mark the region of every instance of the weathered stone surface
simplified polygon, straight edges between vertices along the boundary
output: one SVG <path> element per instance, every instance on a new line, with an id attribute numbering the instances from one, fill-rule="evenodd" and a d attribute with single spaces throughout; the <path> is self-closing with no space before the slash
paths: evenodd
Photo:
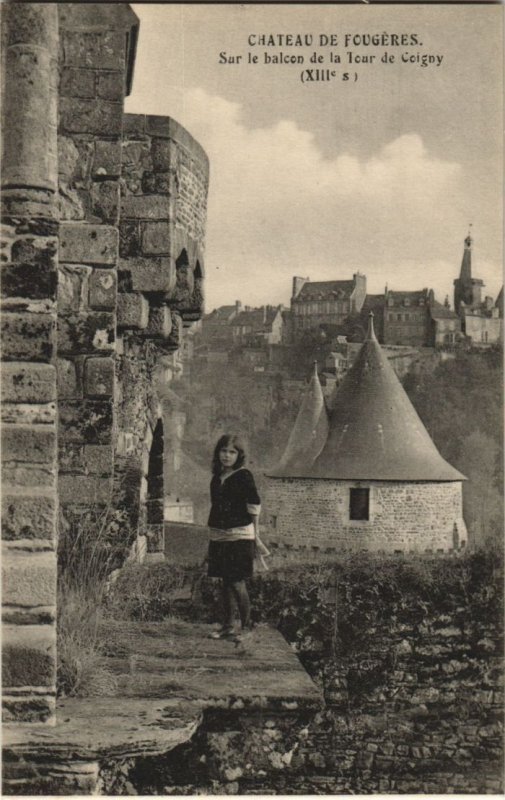
<path id="1" fill-rule="evenodd" d="M 2 621 L 4 624 L 19 625 L 46 625 L 55 623 L 56 619 L 56 608 L 53 606 L 40 606 L 32 608 L 10 606 L 2 608 Z"/>
<path id="2" fill-rule="evenodd" d="M 100 72 L 98 77 L 97 88 L 97 94 L 100 98 L 120 102 L 123 98 L 125 91 L 125 78 L 123 72 Z"/>
<path id="3" fill-rule="evenodd" d="M 111 502 L 112 490 L 112 485 L 111 481 L 104 477 L 73 475 L 60 475 L 58 487 L 59 491 L 60 503 L 63 505 L 67 504 L 74 506 L 79 504 L 88 505 L 106 505 Z"/>
<path id="4" fill-rule="evenodd" d="M 56 402 L 40 404 L 32 403 L 27 404 L 13 403 L 3 403 L 0 409 L 1 419 L 2 423 L 14 423 L 18 425 L 35 425 L 42 424 L 47 425 L 56 421 Z"/>
<path id="5" fill-rule="evenodd" d="M 116 304 L 117 286 L 117 275 L 115 270 L 94 269 L 89 281 L 89 304 L 91 308 L 98 309 L 114 309 Z"/>
<path id="6" fill-rule="evenodd" d="M 56 531 L 56 519 L 55 498 L 50 495 L 29 494 L 17 495 L 9 494 L 6 489 L 2 494 L 2 538 L 6 540 L 26 539 L 37 539 L 54 540 Z"/>
<path id="7" fill-rule="evenodd" d="M 146 533 L 147 543 L 147 553 L 164 553 L 164 527 L 162 523 L 151 523 L 147 525 Z"/>
<path id="8" fill-rule="evenodd" d="M 32 607 L 51 605 L 55 604 L 56 586 L 56 556 L 54 552 L 26 553 L 22 551 L 10 549 L 2 560 L 2 592 L 3 604 Z M 29 681 L 24 685 L 30 685 L 33 681 Z"/>
<path id="9" fill-rule="evenodd" d="M 81 265 L 65 266 L 59 268 L 58 291 L 58 312 L 60 313 L 67 311 L 78 311 L 86 309 L 87 305 L 89 278 L 92 271 L 92 267 Z"/>
<path id="10" fill-rule="evenodd" d="M 61 224 L 60 241 L 60 261 L 69 263 L 88 264 L 103 264 L 114 265 L 117 259 L 118 251 L 118 233 L 117 228 L 106 225 L 94 225 L 65 222 Z"/>
<path id="11" fill-rule="evenodd" d="M 56 484 L 56 471 L 55 467 L 49 465 L 21 464 L 18 462 L 9 462 L 5 460 L 2 463 L 2 482 L 4 486 L 15 487 L 46 488 L 55 488 Z"/>
<path id="12" fill-rule="evenodd" d="M 64 442 L 59 442 L 59 460 L 60 472 L 64 473 L 69 472 L 84 475 L 97 475 L 110 476 L 113 472 L 113 448 L 112 443 L 100 445 L 87 445 Z"/>
<path id="13" fill-rule="evenodd" d="M 132 292 L 128 293 L 120 293 L 117 297 L 117 322 L 118 328 L 134 328 L 143 329 L 147 327 L 149 316 L 149 306 L 146 298 L 140 292 Z"/>
<path id="14" fill-rule="evenodd" d="M 49 8 L 46 25 L 42 28 L 35 25 L 30 32 L 27 25 L 21 34 L 19 26 L 20 15 L 31 13 L 26 10 L 6 12 L 4 20 L 4 30 L 9 44 L 3 48 L 5 58 L 2 65 L 5 75 L 5 89 L 2 105 L 3 118 L 10 121 L 3 131 L 2 188 L 23 186 L 55 189 L 57 184 L 56 159 L 56 97 L 52 88 L 55 84 L 56 74 L 56 63 L 53 57 L 57 47 L 57 10 Z M 43 11 L 34 8 L 31 14 L 34 21 Z M 16 29 L 18 36 L 10 35 Z M 28 118 L 31 124 L 25 124 Z"/>
<path id="15" fill-rule="evenodd" d="M 29 697 L 13 697 L 4 692 L 2 699 L 2 714 L 4 723 L 14 722 L 35 723 L 48 721 L 54 716 L 55 706 L 55 698 L 51 696 L 44 696 L 36 695 Z"/>
<path id="16" fill-rule="evenodd" d="M 83 457 L 86 470 L 91 474 L 104 475 L 111 475 L 113 470 L 113 449 L 111 445 L 85 445 L 84 450 Z"/>
<path id="17" fill-rule="evenodd" d="M 58 435 L 61 442 L 89 443 L 107 443 L 111 441 L 112 432 L 113 412 L 110 401 L 87 400 L 78 402 L 65 402 L 60 404 L 59 427 Z"/>
<path id="18" fill-rule="evenodd" d="M 86 396 L 91 397 L 113 396 L 114 380 L 114 362 L 113 358 L 88 358 L 85 363 L 84 372 L 84 389 Z"/>
<path id="19" fill-rule="evenodd" d="M 60 401 L 66 399 L 76 399 L 83 396 L 78 383 L 76 371 L 76 365 L 74 361 L 62 359 L 57 359 L 58 390 L 58 396 Z"/>
<path id="20" fill-rule="evenodd" d="M 122 108 L 121 104 L 102 99 L 60 97 L 60 131 L 67 133 L 85 133 L 99 135 L 119 135 L 121 130 Z"/>
<path id="21" fill-rule="evenodd" d="M 56 395 L 56 371 L 54 365 L 44 364 L 29 364 L 11 362 L 2 364 L 1 397 L 3 403 L 13 402 L 20 403 L 41 403 L 53 401 Z"/>
<path id="22" fill-rule="evenodd" d="M 92 170 L 94 176 L 105 176 L 116 177 L 120 175 L 121 171 L 121 141 L 96 140 L 94 144 L 94 156 Z"/>
<path id="23" fill-rule="evenodd" d="M 134 258 L 132 259 L 121 259 L 119 265 L 120 272 L 129 273 L 131 284 L 131 290 L 146 292 L 171 292 L 175 286 L 176 276 L 174 267 L 170 258 Z"/>
<path id="24" fill-rule="evenodd" d="M 145 254 L 168 254 L 170 251 L 170 227 L 168 222 L 148 222 L 142 224 L 142 249 Z"/>
<path id="25" fill-rule="evenodd" d="M 117 223 L 119 214 L 119 182 L 112 180 L 110 181 L 102 181 L 93 183 L 90 190 L 90 196 L 92 215 L 103 223 L 113 224 Z"/>
<path id="26" fill-rule="evenodd" d="M 2 343 L 2 355 L 4 360 L 15 361 L 48 361 L 52 358 L 55 333 L 55 321 L 53 316 L 49 314 L 31 313 L 27 312 L 21 313 L 3 312 L 1 319 Z"/>
<path id="27" fill-rule="evenodd" d="M 70 68 L 67 67 L 62 69 L 61 73 L 59 89 L 60 95 L 87 98 L 93 98 L 95 94 L 96 72 L 90 69 Z"/>
<path id="28" fill-rule="evenodd" d="M 121 218 L 168 220 L 172 219 L 173 211 L 171 205 L 170 199 L 167 194 L 158 194 L 136 195 L 129 194 L 123 197 L 121 201 Z M 164 248 L 161 252 L 167 252 L 168 248 L 167 243 L 163 242 Z"/>
<path id="29" fill-rule="evenodd" d="M 149 320 L 148 325 L 144 332 L 144 335 L 155 338 L 167 339 L 170 335 L 172 328 L 172 319 L 170 310 L 167 306 L 163 305 L 159 307 L 150 307 L 149 312 Z"/>
<path id="30" fill-rule="evenodd" d="M 152 138 L 151 151 L 153 163 L 153 167 L 155 171 L 169 171 L 171 166 L 175 166 L 177 157 L 177 147 L 174 142 L 166 139 Z"/>
<path id="31" fill-rule="evenodd" d="M 57 265 L 56 256 L 57 240 L 43 237 L 33 238 L 25 238 L 13 242 L 11 252 L 11 262 L 2 266 L 2 297 L 23 297 L 33 299 L 52 299 L 56 298 L 57 274 Z"/>
<path id="32" fill-rule="evenodd" d="M 7 461 L 13 461 L 39 463 L 51 463 L 55 457 L 56 438 L 54 427 L 45 425 L 35 425 L 27 426 L 6 424 L 1 427 L 2 458 Z"/>
<path id="33" fill-rule="evenodd" d="M 93 68 L 101 70 L 124 70 L 125 56 L 125 37 L 123 31 L 74 31 L 62 30 L 62 37 L 64 60 L 65 65 L 86 68 Z"/>
<path id="34" fill-rule="evenodd" d="M 89 353 L 95 350 L 114 350 L 115 334 L 114 317 L 112 313 L 96 311 L 78 315 L 71 315 L 58 318 L 58 352 L 62 354 L 70 354 Z"/>
<path id="35" fill-rule="evenodd" d="M 139 257 L 141 253 L 140 224 L 136 221 L 121 219 L 119 226 L 119 251 L 120 259 L 126 259 L 130 257 Z"/>

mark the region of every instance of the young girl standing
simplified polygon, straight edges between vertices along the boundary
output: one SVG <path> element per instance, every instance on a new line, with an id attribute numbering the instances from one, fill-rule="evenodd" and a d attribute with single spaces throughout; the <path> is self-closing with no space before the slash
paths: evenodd
<path id="1" fill-rule="evenodd" d="M 261 506 L 253 475 L 244 465 L 246 460 L 245 447 L 240 437 L 236 435 L 224 435 L 218 441 L 214 451 L 212 466 L 213 475 L 210 486 L 211 506 L 208 524 L 211 529 L 208 557 L 208 576 L 222 578 L 223 618 L 222 627 L 211 634 L 211 638 L 233 638 L 240 641 L 241 635 L 234 634 L 234 605 L 238 606 L 242 632 L 250 631 L 250 602 L 245 580 L 253 575 L 253 563 L 258 536 L 258 523 Z"/>

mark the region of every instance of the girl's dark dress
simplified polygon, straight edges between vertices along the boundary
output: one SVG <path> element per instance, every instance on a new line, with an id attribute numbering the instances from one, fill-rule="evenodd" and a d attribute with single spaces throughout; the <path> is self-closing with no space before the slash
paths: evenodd
<path id="1" fill-rule="evenodd" d="M 252 473 L 243 467 L 230 474 L 223 482 L 218 475 L 213 476 L 210 487 L 211 499 L 211 509 L 208 522 L 210 527 L 224 530 L 234 528 L 244 527 L 252 523 L 253 518 L 247 509 L 248 505 L 260 506 L 260 500 Z M 253 538 L 234 541 L 209 541 L 208 576 L 223 578 L 233 581 L 239 581 L 252 576 L 255 545 Z"/>

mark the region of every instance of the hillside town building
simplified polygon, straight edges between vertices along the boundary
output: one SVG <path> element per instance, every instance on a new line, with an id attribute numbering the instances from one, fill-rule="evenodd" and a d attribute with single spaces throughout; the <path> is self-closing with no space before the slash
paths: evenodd
<path id="1" fill-rule="evenodd" d="M 308 278 L 293 277 L 291 304 L 291 316 L 292 333 L 295 338 L 302 331 L 323 324 L 342 325 L 351 314 L 357 314 L 361 311 L 366 295 L 366 276 L 356 272 L 351 280 L 312 281 Z"/>
<path id="2" fill-rule="evenodd" d="M 503 301 L 501 300 L 503 288 L 495 303 L 490 295 L 482 299 L 482 289 L 485 283 L 480 279 L 472 276 L 472 255 L 473 239 L 469 233 L 464 242 L 464 250 L 459 277 L 454 282 L 454 308 L 461 321 L 462 330 L 466 337 L 476 346 L 485 346 L 502 341 L 503 333 Z"/>
<path id="3" fill-rule="evenodd" d="M 467 534 L 462 512 L 462 482 L 465 477 L 444 460 L 434 445 L 376 338 L 371 315 L 367 336 L 354 363 L 337 390 L 332 409 L 328 415 L 316 370 L 307 390 L 285 452 L 278 466 L 268 473 L 267 505 L 269 516 L 268 540 L 282 550 L 300 550 L 303 558 L 310 558 L 314 551 L 435 552 L 446 552 L 466 545 Z"/>

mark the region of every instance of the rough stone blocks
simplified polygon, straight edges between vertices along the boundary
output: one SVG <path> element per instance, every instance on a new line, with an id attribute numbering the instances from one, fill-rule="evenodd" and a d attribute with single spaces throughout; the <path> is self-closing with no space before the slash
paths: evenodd
<path id="1" fill-rule="evenodd" d="M 72 506 L 81 504 L 88 505 L 99 505 L 103 506 L 111 503 L 112 491 L 112 481 L 106 478 L 87 475 L 60 475 L 59 482 L 59 489 L 60 503 L 64 505 L 68 504 Z"/>
<path id="2" fill-rule="evenodd" d="M 122 112 L 122 104 L 99 98 L 73 98 L 61 96 L 60 101 L 60 130 L 69 133 L 85 133 L 105 136 L 107 134 L 119 136 L 121 132 Z"/>
<path id="3" fill-rule="evenodd" d="M 118 328 L 134 328 L 143 329 L 147 327 L 149 319 L 149 306 L 146 298 L 140 292 L 133 292 L 129 293 L 120 293 L 117 298 L 117 322 Z"/>
<path id="4" fill-rule="evenodd" d="M 59 401 L 69 399 L 76 399 L 80 397 L 82 393 L 79 388 L 76 370 L 76 365 L 74 361 L 62 359 L 57 359 L 58 394 Z"/>
<path id="5" fill-rule="evenodd" d="M 89 306 L 94 309 L 114 309 L 116 305 L 117 285 L 117 278 L 115 270 L 94 269 L 89 280 Z"/>
<path id="6" fill-rule="evenodd" d="M 22 238 L 14 242 L 11 249 L 11 263 L 5 264 L 2 268 L 2 297 L 21 297 L 33 299 L 55 299 L 57 280 L 57 240 L 53 238 L 31 236 Z"/>
<path id="7" fill-rule="evenodd" d="M 151 307 L 149 310 L 149 321 L 148 326 L 145 331 L 145 335 L 155 338 L 168 339 L 172 329 L 172 318 L 170 310 L 165 304 L 159 307 Z"/>
<path id="8" fill-rule="evenodd" d="M 97 140 L 95 143 L 92 171 L 95 177 L 100 176 L 119 177 L 121 170 L 121 142 L 117 141 Z"/>
<path id="9" fill-rule="evenodd" d="M 56 634 L 54 625 L 20 626 L 5 625 L 3 629 L 3 643 L 2 684 L 4 688 L 11 687 L 53 687 L 55 680 L 56 661 L 55 654 Z M 56 575 L 54 568 L 54 580 Z"/>
<path id="10" fill-rule="evenodd" d="M 52 359 L 55 334 L 55 323 L 54 316 L 49 314 L 24 312 L 20 313 L 4 312 L 1 319 L 2 349 L 2 356 L 4 360 L 13 361 L 25 361 L 46 362 Z"/>
<path id="11" fill-rule="evenodd" d="M 44 364 L 35 364 L 10 362 L 2 365 L 1 395 L 2 403 L 12 402 L 19 403 L 43 403 L 55 400 L 56 394 L 56 371 L 54 365 Z"/>
<path id="12" fill-rule="evenodd" d="M 84 390 L 87 397 L 97 397 L 112 396 L 114 387 L 114 362 L 113 358 L 88 358 L 85 363 L 84 372 Z"/>
<path id="13" fill-rule="evenodd" d="M 115 334 L 114 317 L 112 313 L 98 311 L 62 317 L 58 321 L 58 352 L 62 354 L 83 354 L 92 352 L 96 350 L 113 350 L 115 345 Z"/>
<path id="14" fill-rule="evenodd" d="M 60 261 L 68 263 L 108 265 L 115 265 L 118 254 L 118 232 L 117 227 L 79 223 L 63 222 L 61 226 L 60 235 Z"/>
<path id="15" fill-rule="evenodd" d="M 2 461 L 7 462 L 22 462 L 48 464 L 52 463 L 56 454 L 56 439 L 54 426 L 44 425 L 3 425 L 1 433 L 2 449 Z"/>
<path id="16" fill-rule="evenodd" d="M 170 258 L 134 258 L 130 259 L 121 259 L 119 265 L 119 269 L 125 273 L 129 274 L 132 291 L 151 292 L 162 292 L 167 293 L 172 292 L 176 284 L 176 273 L 175 268 Z"/>
<path id="17" fill-rule="evenodd" d="M 122 219 L 131 218 L 136 219 L 169 220 L 171 217 L 171 209 L 169 197 L 165 194 L 158 194 L 136 195 L 131 194 L 123 197 L 121 201 L 121 215 Z M 167 241 L 163 241 L 163 249 L 159 252 L 167 252 Z"/>
<path id="18" fill-rule="evenodd" d="M 58 434 L 60 442 L 69 442 L 95 444 L 110 443 L 112 435 L 113 414 L 112 403 L 108 400 L 86 400 L 84 401 L 72 401 L 60 403 L 59 412 L 59 427 Z"/>
<path id="19" fill-rule="evenodd" d="M 54 551 L 30 552 L 13 549 L 11 546 L 8 550 L 8 557 L 2 558 L 2 601 L 4 606 L 13 605 L 28 608 L 39 606 L 50 606 L 55 604 L 56 584 L 56 557 Z"/>
<path id="20" fill-rule="evenodd" d="M 78 265 L 73 266 L 64 266 L 59 268 L 58 285 L 58 313 L 75 311 L 76 312 L 86 307 L 89 279 L 92 269 L 90 266 Z"/>
<path id="21" fill-rule="evenodd" d="M 55 537 L 56 523 L 56 501 L 53 495 L 30 494 L 24 493 L 22 495 L 10 494 L 5 487 L 2 496 L 2 536 L 3 540 L 36 539 L 53 541 Z"/>
<path id="22" fill-rule="evenodd" d="M 143 223 L 142 246 L 143 251 L 146 255 L 151 254 L 155 255 L 162 254 L 168 254 L 170 251 L 170 227 L 168 222 L 161 221 L 159 222 L 149 222 Z"/>
<path id="23" fill-rule="evenodd" d="M 123 71 L 125 59 L 125 38 L 123 33 L 119 31 L 69 31 L 63 30 L 62 34 L 63 44 L 64 62 L 66 66 L 79 67 L 90 69 Z"/>

